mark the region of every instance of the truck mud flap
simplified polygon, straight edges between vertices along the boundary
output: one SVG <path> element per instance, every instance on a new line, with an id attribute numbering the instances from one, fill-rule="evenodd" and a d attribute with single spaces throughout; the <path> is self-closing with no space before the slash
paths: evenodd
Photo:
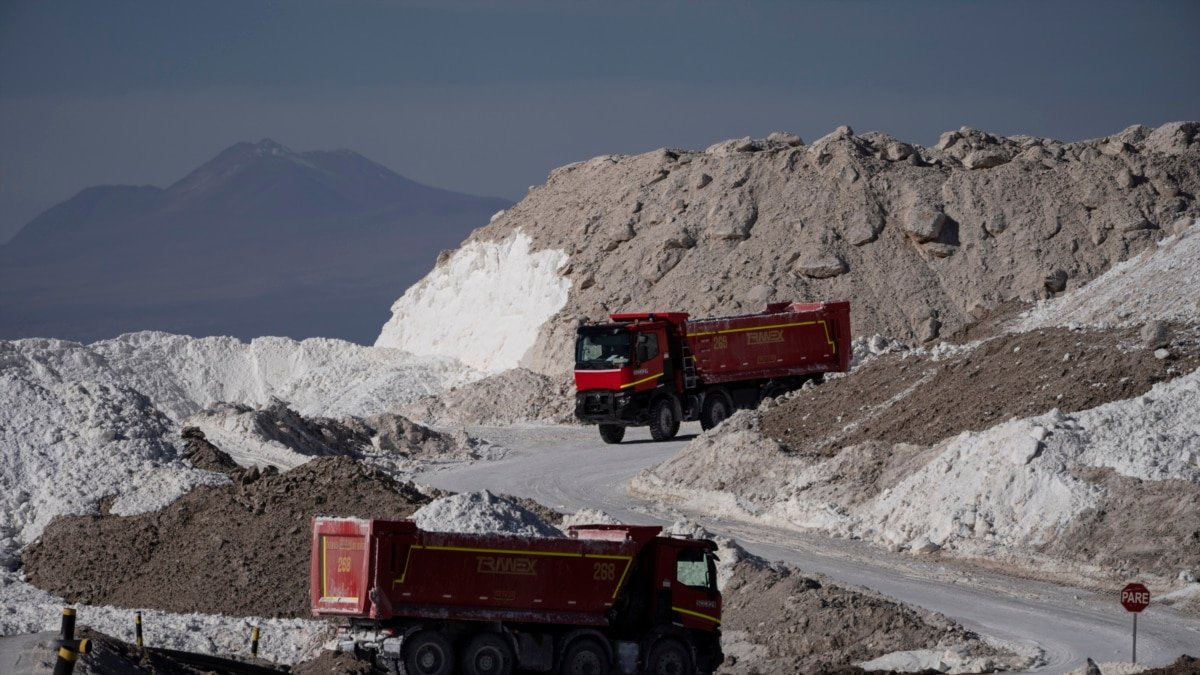
<path id="1" fill-rule="evenodd" d="M 550 671 L 554 666 L 554 640 L 552 635 L 537 633 L 518 632 L 516 636 L 516 655 L 519 668 L 537 671 Z"/>

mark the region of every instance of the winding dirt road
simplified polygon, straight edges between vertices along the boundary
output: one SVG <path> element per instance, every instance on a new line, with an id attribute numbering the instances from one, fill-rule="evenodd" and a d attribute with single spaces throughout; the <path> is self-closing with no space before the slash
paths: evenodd
<path id="1" fill-rule="evenodd" d="M 564 512 L 586 507 L 601 509 L 626 522 L 668 522 L 686 515 L 703 523 L 710 530 L 736 538 L 753 553 L 770 559 L 785 561 L 843 583 L 866 587 L 904 602 L 947 615 L 968 628 L 986 636 L 1041 649 L 1045 663 L 1037 672 L 1060 673 L 1079 667 L 1088 656 L 1099 662 L 1129 660 L 1131 619 L 1112 596 L 1054 584 L 1022 580 L 949 564 L 933 563 L 887 553 L 864 544 L 743 523 L 716 520 L 697 514 L 683 514 L 629 497 L 625 483 L 640 470 L 668 459 L 699 431 L 698 425 L 684 425 L 680 438 L 668 443 L 652 443 L 645 429 L 631 429 L 626 442 L 618 446 L 604 445 L 593 428 L 560 427 L 484 428 L 471 431 L 505 445 L 510 450 L 505 459 L 447 468 L 421 475 L 421 480 L 444 489 L 459 491 L 483 489 L 531 498 Z M 1200 620 L 1153 604 L 1139 619 L 1138 663 L 1163 666 L 1185 653 L 1200 654 Z"/>

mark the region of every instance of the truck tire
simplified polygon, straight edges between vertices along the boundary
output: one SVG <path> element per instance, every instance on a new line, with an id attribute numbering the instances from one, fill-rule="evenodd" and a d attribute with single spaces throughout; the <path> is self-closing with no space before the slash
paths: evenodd
<path id="1" fill-rule="evenodd" d="M 619 444 L 623 440 L 625 433 L 625 426 L 614 424 L 599 424 L 599 432 L 602 439 L 606 444 Z"/>
<path id="2" fill-rule="evenodd" d="M 462 661 L 461 670 L 467 675 L 511 675 L 514 669 L 514 657 L 511 645 L 501 636 L 494 633 L 482 632 L 471 638 L 461 656 Z"/>
<path id="3" fill-rule="evenodd" d="M 406 671 L 409 675 L 451 675 L 454 669 L 453 649 L 448 639 L 437 631 L 426 629 L 418 632 L 407 639 L 404 652 L 404 660 Z"/>
<path id="4" fill-rule="evenodd" d="M 694 675 L 696 670 L 690 650 L 678 640 L 671 638 L 661 640 L 652 647 L 647 662 L 645 673 L 649 675 Z"/>
<path id="5" fill-rule="evenodd" d="M 610 671 L 610 666 L 607 652 L 602 645 L 592 638 L 580 638 L 571 642 L 563 657 L 558 670 L 559 675 L 608 675 Z"/>
<path id="6" fill-rule="evenodd" d="M 650 430 L 652 438 L 656 441 L 664 441 L 669 440 L 677 434 L 680 424 L 673 401 L 668 397 L 663 396 L 653 403 L 650 413 Z"/>
<path id="7" fill-rule="evenodd" d="M 786 394 L 793 390 L 786 383 L 780 382 L 771 382 L 764 387 L 760 395 L 759 403 L 769 398 L 774 398 Z"/>
<path id="8" fill-rule="evenodd" d="M 727 396 L 721 391 L 714 391 L 705 397 L 700 419 L 702 430 L 708 430 L 714 428 L 731 415 L 733 407 Z"/>

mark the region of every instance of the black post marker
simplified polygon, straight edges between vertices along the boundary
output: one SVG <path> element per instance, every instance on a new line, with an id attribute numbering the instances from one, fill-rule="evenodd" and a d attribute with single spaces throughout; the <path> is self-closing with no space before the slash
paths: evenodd
<path id="1" fill-rule="evenodd" d="M 76 642 L 73 640 L 59 647 L 55 664 L 53 671 L 53 675 L 71 675 L 78 659 L 81 654 L 87 654 L 90 650 L 90 643 L 87 639 Z"/>
<path id="2" fill-rule="evenodd" d="M 59 637 L 58 638 L 60 644 L 74 639 L 74 635 L 76 622 L 76 609 L 69 607 L 64 607 L 62 611 L 62 618 Z"/>

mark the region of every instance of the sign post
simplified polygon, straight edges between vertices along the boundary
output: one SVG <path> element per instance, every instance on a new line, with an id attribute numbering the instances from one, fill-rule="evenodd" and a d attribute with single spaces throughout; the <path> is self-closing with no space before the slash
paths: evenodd
<path id="1" fill-rule="evenodd" d="M 1147 607 L 1150 601 L 1150 592 L 1142 583 L 1128 583 L 1121 591 L 1121 603 L 1128 612 L 1133 613 L 1133 638 L 1132 661 L 1136 665 L 1137 625 L 1137 615 Z"/>

